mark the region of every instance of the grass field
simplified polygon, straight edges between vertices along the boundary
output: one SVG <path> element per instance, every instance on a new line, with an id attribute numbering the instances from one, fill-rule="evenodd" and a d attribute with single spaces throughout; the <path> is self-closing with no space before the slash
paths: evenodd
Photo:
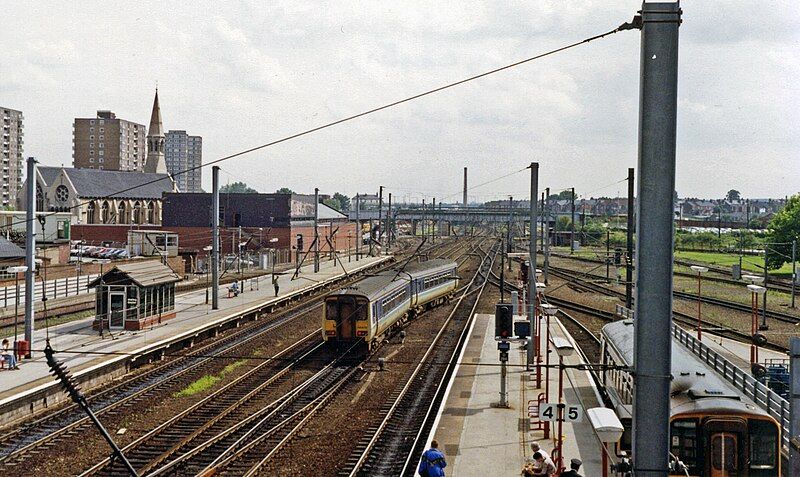
<path id="1" fill-rule="evenodd" d="M 727 267 L 739 263 L 739 256 L 735 254 L 729 254 L 708 252 L 675 251 L 675 258 L 691 261 L 705 263 L 718 266 Z M 742 270 L 763 273 L 764 258 L 760 256 L 746 256 L 742 257 Z M 792 270 L 792 263 L 787 263 L 777 270 L 770 270 L 770 275 L 784 275 L 790 278 Z"/>

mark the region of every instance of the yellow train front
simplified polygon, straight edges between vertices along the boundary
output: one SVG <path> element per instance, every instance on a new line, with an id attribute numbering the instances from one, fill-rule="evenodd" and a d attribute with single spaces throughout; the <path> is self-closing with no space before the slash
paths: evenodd
<path id="1" fill-rule="evenodd" d="M 698 477 L 774 477 L 780 475 L 781 459 L 781 430 L 777 421 L 733 386 L 718 375 L 683 345 L 673 339 L 672 354 L 672 385 L 670 401 L 670 449 L 671 475 Z M 614 407 L 626 429 L 618 450 L 631 451 L 631 432 L 633 377 L 625 370 L 612 367 L 603 371 L 601 377 Z M 633 361 L 633 320 L 621 320 L 604 326 L 602 332 L 603 350 L 603 364 L 630 368 Z"/>
<path id="2" fill-rule="evenodd" d="M 437 305 L 449 299 L 458 285 L 457 264 L 449 260 L 438 259 L 412 264 L 398 270 L 391 270 L 367 277 L 350 286 L 329 294 L 324 303 L 322 331 L 324 340 L 338 345 L 349 346 L 364 342 L 371 350 L 392 331 L 402 326 L 404 322 L 428 307 Z"/>

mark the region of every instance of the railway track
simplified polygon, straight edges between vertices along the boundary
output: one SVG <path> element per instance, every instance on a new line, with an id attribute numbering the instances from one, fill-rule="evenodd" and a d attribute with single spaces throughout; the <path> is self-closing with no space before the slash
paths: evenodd
<path id="1" fill-rule="evenodd" d="M 712 272 L 725 276 L 704 276 L 703 280 L 711 281 L 719 283 L 742 286 L 747 284 L 746 282 L 729 278 L 730 274 L 730 270 L 703 263 L 698 263 L 681 260 L 675 260 L 674 264 L 688 267 L 695 265 L 701 265 L 708 268 Z M 551 252 L 551 256 L 565 259 L 605 265 L 605 260 Z M 769 290 L 791 293 L 792 289 L 790 283 L 784 280 L 771 278 L 768 284 Z M 696 274 L 674 270 L 673 275 L 691 278 L 697 278 Z"/>
<path id="2" fill-rule="evenodd" d="M 431 429 L 436 412 L 443 399 L 447 383 L 455 368 L 455 358 L 468 340 L 469 323 L 486 285 L 487 269 L 491 269 L 498 249 L 495 245 L 483 258 L 478 270 L 467 286 L 463 287 L 459 299 L 440 330 L 416 366 L 411 372 L 403 387 L 392 392 L 380 410 L 381 420 L 362 437 L 338 475 L 343 476 L 380 476 L 415 475 L 416 467 Z"/>
<path id="3" fill-rule="evenodd" d="M 95 413 L 109 418 L 117 413 L 128 412 L 133 407 L 145 402 L 164 390 L 192 382 L 204 374 L 219 356 L 255 343 L 262 337 L 276 332 L 297 318 L 318 309 L 321 305 L 317 298 L 312 297 L 288 309 L 280 311 L 272 320 L 251 323 L 227 335 L 214 340 L 172 360 L 89 396 L 88 400 Z M 73 403 L 52 413 L 24 424 L 0 436 L 0 465 L 4 469 L 18 468 L 29 457 L 44 452 L 64 440 L 77 437 L 88 430 L 91 425 L 84 413 Z M 446 248 L 447 242 L 437 244 L 435 249 Z"/>
<path id="4" fill-rule="evenodd" d="M 550 266 L 549 271 L 555 275 L 573 281 L 604 288 L 609 291 L 608 296 L 612 293 L 616 296 L 625 297 L 624 293 L 587 281 L 575 276 L 577 274 L 588 278 L 597 279 L 605 279 L 605 276 L 582 272 L 577 272 L 573 270 Z M 751 307 L 745 304 L 709 297 L 700 297 L 701 302 L 718 306 L 733 310 L 747 313 L 751 313 Z M 767 318 L 795 325 L 800 323 L 800 317 L 792 314 L 771 310 L 767 310 Z M 677 291 L 673 291 L 673 296 L 687 300 L 698 301 L 698 295 L 692 293 Z"/>

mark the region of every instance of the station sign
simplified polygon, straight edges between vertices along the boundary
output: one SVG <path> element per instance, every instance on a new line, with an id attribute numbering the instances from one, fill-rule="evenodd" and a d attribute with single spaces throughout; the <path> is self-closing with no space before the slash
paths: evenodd
<path id="1" fill-rule="evenodd" d="M 559 404 L 557 403 L 542 403 L 539 408 L 539 413 L 538 418 L 543 421 L 552 421 L 554 422 L 559 420 L 558 410 Z M 583 412 L 580 406 L 577 405 L 561 404 L 564 409 L 563 421 L 568 422 L 581 422 L 583 419 Z"/>

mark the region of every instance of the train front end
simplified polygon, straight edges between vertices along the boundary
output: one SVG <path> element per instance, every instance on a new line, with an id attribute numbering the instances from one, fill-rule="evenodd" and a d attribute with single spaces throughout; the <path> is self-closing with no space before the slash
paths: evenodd
<path id="1" fill-rule="evenodd" d="M 369 301 L 367 297 L 360 294 L 355 294 L 342 292 L 333 294 L 327 297 L 324 303 L 322 332 L 324 341 L 341 345 L 351 345 L 361 341 L 367 341 L 370 336 Z"/>

